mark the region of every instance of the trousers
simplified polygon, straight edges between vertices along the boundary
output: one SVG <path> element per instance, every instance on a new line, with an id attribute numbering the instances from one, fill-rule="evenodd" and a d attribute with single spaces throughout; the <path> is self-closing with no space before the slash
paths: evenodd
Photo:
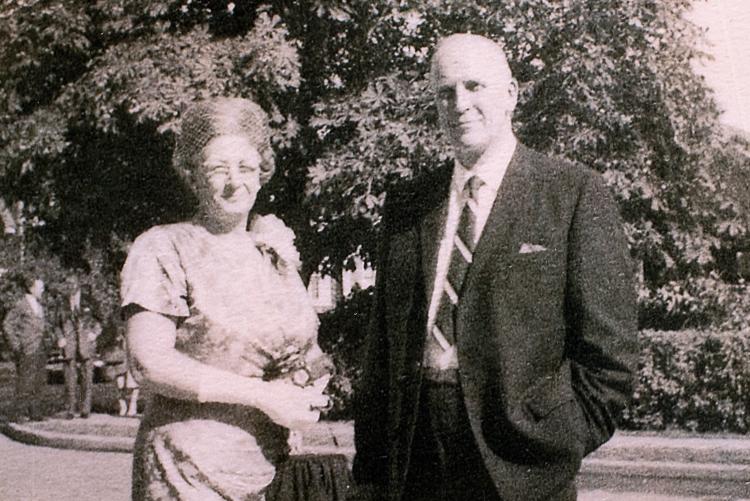
<path id="1" fill-rule="evenodd" d="M 459 384 L 452 382 L 436 382 L 426 378 L 421 393 L 419 411 L 404 494 L 401 498 L 406 501 L 518 501 L 514 500 L 503 500 L 499 495 L 482 458 L 472 431 Z M 576 501 L 578 493 L 573 483 L 554 495 L 549 501 Z"/>
<path id="2" fill-rule="evenodd" d="M 420 401 L 420 406 L 405 490 L 403 499 L 413 501 L 453 501 L 458 500 L 501 501 L 482 459 L 472 434 L 459 385 L 451 382 L 435 382 L 428 379 L 424 381 Z"/>
<path id="3" fill-rule="evenodd" d="M 46 374 L 45 375 L 46 353 L 43 346 L 40 342 L 39 345 L 32 353 L 15 353 L 16 382 L 15 393 L 15 404 L 16 412 L 20 415 L 29 417 L 33 419 L 40 419 L 42 415 L 41 405 L 40 401 L 42 388 L 44 387 Z"/>
<path id="4" fill-rule="evenodd" d="M 66 410 L 69 416 L 74 414 L 78 403 L 80 403 L 80 413 L 84 417 L 89 415 L 91 411 L 93 384 L 93 360 L 89 358 L 80 360 L 72 359 L 66 359 L 64 362 L 64 374 L 66 394 Z M 80 384 L 80 401 L 78 394 Z"/>

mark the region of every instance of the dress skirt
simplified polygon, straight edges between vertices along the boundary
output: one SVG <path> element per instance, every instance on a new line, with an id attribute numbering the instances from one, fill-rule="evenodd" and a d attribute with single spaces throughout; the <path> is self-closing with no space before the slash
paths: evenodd
<path id="1" fill-rule="evenodd" d="M 156 501 L 169 500 L 192 501 L 244 501 L 267 500 L 266 491 L 273 480 L 278 466 L 289 456 L 288 430 L 272 422 L 267 416 L 257 409 L 235 405 L 189 402 L 156 395 L 149 402 L 136 439 L 133 467 L 132 501 Z"/>

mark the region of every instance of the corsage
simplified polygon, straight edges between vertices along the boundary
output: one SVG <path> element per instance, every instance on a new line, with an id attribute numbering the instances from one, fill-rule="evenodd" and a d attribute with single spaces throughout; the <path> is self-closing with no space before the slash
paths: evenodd
<path id="1" fill-rule="evenodd" d="M 279 271 L 296 270 L 300 268 L 300 256 L 294 244 L 295 236 L 293 231 L 283 223 L 283 221 L 274 215 L 267 215 L 263 216 L 255 216 L 252 221 L 250 227 L 249 232 L 261 253 L 269 257 L 272 263 Z"/>

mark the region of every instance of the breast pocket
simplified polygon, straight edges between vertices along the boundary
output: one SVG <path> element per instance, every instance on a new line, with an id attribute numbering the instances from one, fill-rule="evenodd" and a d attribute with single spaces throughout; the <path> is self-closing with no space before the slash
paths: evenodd
<path id="1" fill-rule="evenodd" d="M 565 281 L 565 268 L 564 253 L 556 250 L 546 250 L 537 252 L 523 253 L 517 253 L 507 257 L 503 267 L 503 277 L 506 286 L 531 294 L 551 292 L 559 293 Z"/>

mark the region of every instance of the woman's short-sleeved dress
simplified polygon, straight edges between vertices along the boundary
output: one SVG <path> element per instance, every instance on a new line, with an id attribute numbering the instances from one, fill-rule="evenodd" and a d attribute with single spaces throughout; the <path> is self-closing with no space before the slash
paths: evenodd
<path id="1" fill-rule="evenodd" d="M 252 233 L 240 235 L 215 235 L 196 223 L 181 223 L 154 227 L 138 237 L 131 248 L 121 274 L 122 307 L 135 306 L 175 318 L 177 323 L 176 349 L 201 362 L 247 377 L 262 377 L 270 357 L 290 346 L 309 348 L 316 344 L 317 318 L 310 300 L 295 268 L 281 265 L 274 254 L 261 251 Z M 252 407 L 184 401 L 155 394 L 147 406 L 136 443 L 133 473 L 133 500 L 245 500 L 264 499 L 263 492 L 274 476 L 276 465 L 288 455 L 288 430 L 272 422 L 263 412 Z"/>

